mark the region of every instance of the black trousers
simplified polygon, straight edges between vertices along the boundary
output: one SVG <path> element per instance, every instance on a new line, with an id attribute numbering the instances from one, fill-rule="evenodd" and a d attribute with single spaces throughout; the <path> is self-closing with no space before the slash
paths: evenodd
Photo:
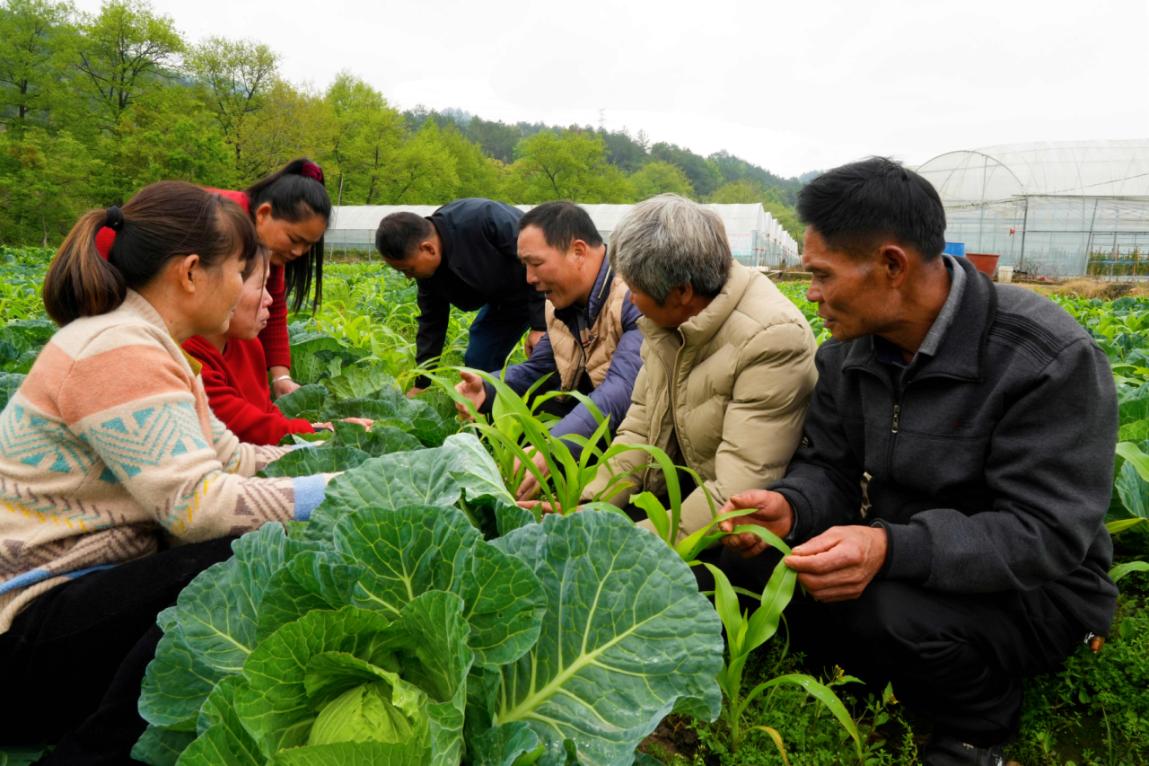
<path id="1" fill-rule="evenodd" d="M 174 603 L 181 589 L 205 568 L 230 557 L 233 537 L 170 548 L 144 558 L 86 575 L 55 588 L 34 600 L 14 621 L 10 630 L 0 635 L 0 687 L 6 710 L 0 717 L 0 746 L 54 744 L 56 748 L 39 763 L 73 765 L 130 763 L 130 750 L 146 726 L 137 710 L 143 675 L 162 634 L 156 624 L 156 614 Z"/>
<path id="2" fill-rule="evenodd" d="M 785 613 L 793 650 L 804 652 L 815 664 L 836 664 L 878 688 L 891 681 L 896 695 L 904 704 L 934 720 L 935 730 L 981 747 L 999 743 L 1017 734 L 1022 700 L 1022 678 L 1056 669 L 1085 636 L 1085 628 L 1064 612 L 1040 590 L 977 594 L 942 593 L 904 582 L 874 580 L 857 600 L 824 604 L 798 593 Z M 747 561 L 727 552 L 720 557 L 721 566 L 733 581 L 759 593 L 779 556 L 766 554 Z"/>

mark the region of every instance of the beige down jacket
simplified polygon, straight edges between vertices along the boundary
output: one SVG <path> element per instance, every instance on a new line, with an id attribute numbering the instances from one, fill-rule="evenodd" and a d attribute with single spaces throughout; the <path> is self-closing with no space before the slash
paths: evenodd
<path id="1" fill-rule="evenodd" d="M 639 321 L 645 335 L 641 351 L 643 366 L 634 385 L 632 404 L 612 443 L 651 444 L 668 451 L 675 460 L 697 472 L 704 483 L 683 500 L 680 532 L 685 535 L 704 526 L 713 516 L 707 490 L 716 510 L 734 493 L 764 486 L 782 476 L 800 440 L 807 404 L 816 380 L 814 357 L 817 343 L 803 314 L 763 275 L 735 262 L 722 292 L 701 312 L 674 329 L 660 328 L 645 318 Z M 584 502 L 603 492 L 612 478 L 626 472 L 633 477 L 630 487 L 607 500 L 623 508 L 633 494 L 647 489 L 661 495 L 666 486 L 658 469 L 646 467 L 649 459 L 642 451 L 627 451 L 613 458 L 584 492 Z"/>

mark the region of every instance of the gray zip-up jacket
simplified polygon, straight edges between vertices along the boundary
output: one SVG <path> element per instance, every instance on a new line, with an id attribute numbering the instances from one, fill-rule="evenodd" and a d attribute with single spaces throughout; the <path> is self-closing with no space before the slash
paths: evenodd
<path id="1" fill-rule="evenodd" d="M 880 577 L 915 582 L 929 589 L 959 593 L 1041 589 L 1085 629 L 1104 634 L 1112 620 L 1117 590 L 1107 574 L 1112 558 L 1112 542 L 1103 522 L 1111 498 L 1117 425 L 1116 392 L 1108 360 L 1083 328 L 1054 303 L 1021 287 L 995 285 L 958 258 L 966 278 L 956 311 L 933 356 L 919 354 L 904 372 L 881 361 L 875 337 L 823 344 L 816 358 L 819 377 L 807 416 L 802 443 L 784 479 L 772 486 L 788 499 L 795 512 L 794 540 L 806 540 L 837 524 L 878 523 L 888 530 L 889 549 Z M 863 474 L 868 473 L 868 516 L 861 516 Z"/>

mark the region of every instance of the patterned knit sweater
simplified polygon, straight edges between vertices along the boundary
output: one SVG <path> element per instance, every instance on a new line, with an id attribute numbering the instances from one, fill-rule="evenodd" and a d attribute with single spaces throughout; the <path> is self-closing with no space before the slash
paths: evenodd
<path id="1" fill-rule="evenodd" d="M 83 574 L 155 552 L 161 541 L 202 541 L 253 529 L 268 521 L 306 518 L 323 497 L 326 480 L 322 475 L 290 479 L 258 479 L 252 475 L 290 448 L 243 445 L 212 413 L 196 368 L 168 333 L 161 317 L 143 297 L 130 290 L 123 305 L 108 314 L 78 319 L 60 329 L 41 352 L 29 374 L 0 415 L 0 633 L 6 632 L 16 614 L 40 593 Z"/>

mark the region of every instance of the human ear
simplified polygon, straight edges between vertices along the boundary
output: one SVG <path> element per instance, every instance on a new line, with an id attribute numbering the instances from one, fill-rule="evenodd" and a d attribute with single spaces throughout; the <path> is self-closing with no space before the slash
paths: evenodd
<path id="1" fill-rule="evenodd" d="M 441 263 L 441 256 L 438 248 L 433 241 L 427 240 L 420 244 L 420 252 L 426 254 L 426 260 L 436 271 Z"/>
<path id="2" fill-rule="evenodd" d="M 195 293 L 198 280 L 202 279 L 203 265 L 199 254 L 190 254 L 174 259 L 170 267 L 175 276 L 176 282 L 180 289 L 188 293 Z"/>
<path id="3" fill-rule="evenodd" d="M 900 246 L 895 244 L 886 244 L 881 247 L 879 254 L 880 265 L 885 276 L 891 284 L 900 284 L 907 275 L 911 255 Z"/>
<path id="4" fill-rule="evenodd" d="M 270 202 L 265 202 L 257 206 L 254 216 L 257 224 L 262 224 L 272 217 L 272 207 Z"/>
<path id="5" fill-rule="evenodd" d="M 688 305 L 692 300 L 694 296 L 693 286 L 689 281 L 672 289 L 669 297 L 673 297 L 675 302 L 679 307 Z"/>

